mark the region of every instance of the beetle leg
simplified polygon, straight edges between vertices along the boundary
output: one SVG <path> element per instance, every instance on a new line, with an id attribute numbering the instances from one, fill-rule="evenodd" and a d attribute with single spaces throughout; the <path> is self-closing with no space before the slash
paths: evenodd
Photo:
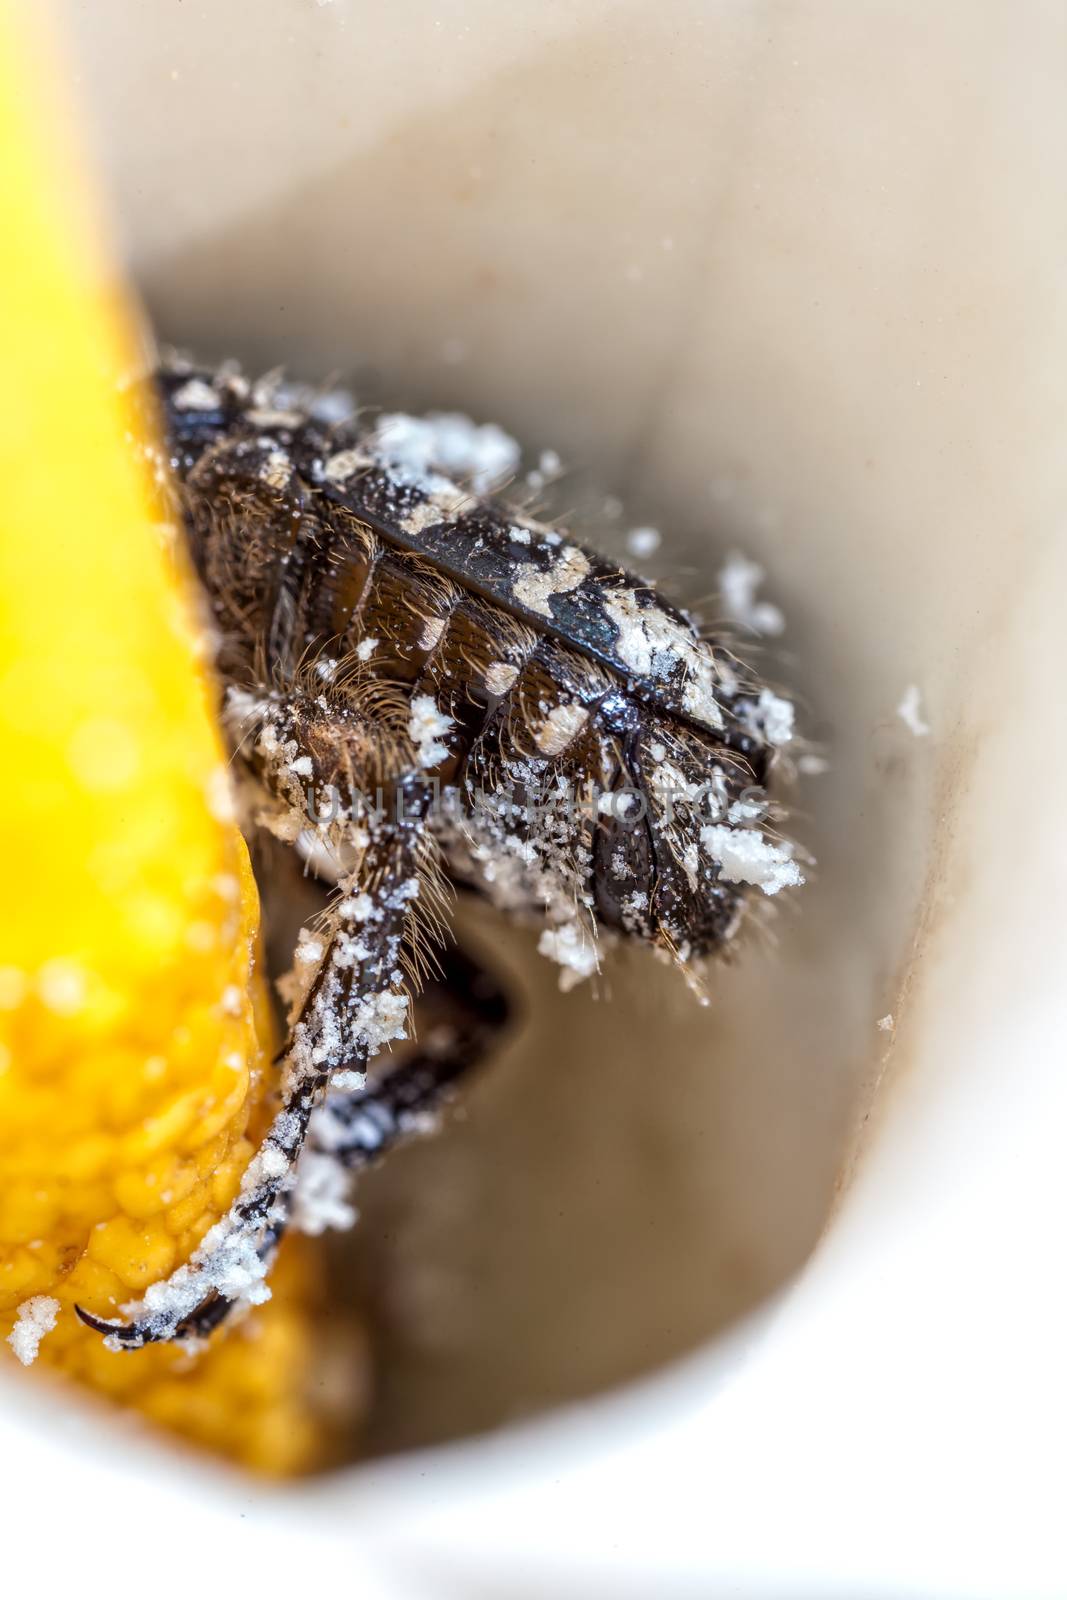
<path id="1" fill-rule="evenodd" d="M 288 1220 L 295 1169 L 315 1106 L 323 1099 L 334 1071 L 365 1069 L 368 1058 L 397 1028 L 407 1006 L 400 982 L 400 955 L 412 898 L 405 890 L 416 869 L 416 853 L 430 796 L 429 785 L 413 778 L 400 786 L 397 818 L 376 824 L 363 860 L 361 881 L 373 915 L 346 924 L 344 906 L 293 1030 L 286 1055 L 281 1105 L 261 1146 L 247 1168 L 238 1195 L 227 1214 L 208 1232 L 190 1261 L 165 1280 L 150 1287 L 129 1321 L 109 1321 L 75 1307 L 82 1321 L 107 1337 L 113 1348 L 135 1349 L 149 1343 L 200 1337 L 219 1324 L 238 1300 L 257 1303 L 270 1297 L 264 1280 Z M 352 900 L 354 918 L 363 898 Z"/>
<path id="2" fill-rule="evenodd" d="M 441 977 L 423 993 L 426 1006 L 442 1013 L 426 1030 L 425 1041 L 418 1050 L 372 1084 L 348 1094 L 334 1091 L 312 1118 L 307 1147 L 331 1156 L 353 1172 L 372 1164 L 405 1136 L 423 1131 L 448 1100 L 457 1082 L 481 1062 L 508 1021 L 511 1005 L 493 975 L 454 945 L 440 955 Z"/>

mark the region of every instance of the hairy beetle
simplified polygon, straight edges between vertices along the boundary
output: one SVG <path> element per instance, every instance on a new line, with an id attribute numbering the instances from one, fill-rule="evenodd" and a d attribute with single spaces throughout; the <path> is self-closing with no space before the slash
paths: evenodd
<path id="1" fill-rule="evenodd" d="M 265 1298 L 264 1278 L 284 1228 L 300 1213 L 303 1174 L 326 1161 L 344 1175 L 367 1164 L 423 1119 L 484 1050 L 508 1011 L 497 985 L 456 950 L 437 958 L 453 1011 L 450 1025 L 396 1065 L 369 1075 L 368 1062 L 406 1029 L 407 982 L 424 974 L 444 940 L 453 883 L 476 887 L 507 914 L 541 919 L 540 951 L 560 963 L 564 988 L 593 972 L 606 938 L 641 940 L 687 971 L 731 939 L 753 886 L 769 894 L 803 881 L 791 847 L 766 830 L 765 790 L 778 750 L 792 738 L 792 706 L 645 582 L 559 532 L 482 493 L 485 463 L 457 447 L 456 430 L 401 416 L 338 419 L 331 401 L 268 379 L 254 385 L 230 365 L 211 373 L 174 361 L 157 376 L 167 424 L 167 471 L 216 628 L 226 727 L 251 792 L 251 813 L 337 885 L 323 927 L 298 948 L 279 1110 L 232 1207 L 186 1266 L 152 1289 L 124 1324 L 81 1315 L 120 1348 L 208 1333 L 237 1301 Z"/>

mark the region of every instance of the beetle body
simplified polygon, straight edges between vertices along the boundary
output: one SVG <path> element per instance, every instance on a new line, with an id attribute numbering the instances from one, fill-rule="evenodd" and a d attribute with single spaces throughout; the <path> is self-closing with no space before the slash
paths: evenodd
<path id="1" fill-rule="evenodd" d="M 297 410 L 265 406 L 244 381 L 175 374 L 163 378 L 172 456 L 194 552 L 224 643 L 221 666 L 243 712 L 259 697 L 260 729 L 241 729 L 254 763 L 264 764 L 262 729 L 274 716 L 263 689 L 285 705 L 286 733 L 312 761 L 311 785 L 388 786 L 416 706 L 441 716 L 445 747 L 426 769 L 458 804 L 436 809 L 434 821 L 449 873 L 479 887 L 504 908 L 548 916 L 546 947 L 587 968 L 603 928 L 651 942 L 688 962 L 722 945 L 737 926 L 745 883 L 714 851 L 766 784 L 776 742 L 791 735 L 791 707 L 765 689 L 724 645 L 709 641 L 647 584 L 552 529 L 468 494 L 432 466 L 415 471 L 391 458 L 389 420 L 364 430 L 332 428 Z M 800 880 L 784 846 L 765 839 L 754 876 L 767 889 Z M 358 712 L 368 681 L 396 691 L 365 719 Z M 373 750 L 377 738 L 390 750 L 384 761 Z"/>
<path id="2" fill-rule="evenodd" d="M 119 1347 L 209 1332 L 241 1298 L 256 1298 L 285 1226 L 302 1215 L 301 1170 L 311 1161 L 357 1170 L 417 1125 L 480 1054 L 507 1010 L 497 989 L 461 959 L 449 961 L 458 1013 L 443 1047 L 429 1044 L 399 1066 L 367 1071 L 374 1056 L 406 1030 L 405 976 L 427 971 L 426 944 L 446 933 L 450 881 L 471 884 L 508 915 L 540 920 L 540 951 L 560 963 L 564 988 L 595 972 L 606 937 L 644 942 L 686 971 L 730 940 L 752 888 L 770 894 L 803 881 L 790 846 L 766 832 L 766 789 L 779 747 L 792 738 L 792 707 L 646 583 L 557 531 L 476 492 L 442 469 L 433 430 L 406 417 L 333 421 L 313 398 L 224 369 L 210 374 L 177 363 L 159 376 L 168 439 L 165 469 L 214 620 L 227 726 L 253 792 L 253 814 L 339 886 L 319 937 L 302 944 L 290 986 L 291 1016 L 280 1108 L 230 1212 L 184 1268 L 149 1291 L 127 1324 L 88 1319 Z"/>

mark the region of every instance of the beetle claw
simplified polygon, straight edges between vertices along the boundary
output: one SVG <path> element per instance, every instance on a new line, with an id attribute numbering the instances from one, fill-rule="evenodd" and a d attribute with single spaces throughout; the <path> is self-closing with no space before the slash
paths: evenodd
<path id="1" fill-rule="evenodd" d="M 147 1343 L 155 1342 L 151 1333 L 135 1322 L 126 1323 L 100 1318 L 76 1303 L 74 1309 L 77 1316 L 90 1329 L 120 1343 L 124 1347 L 136 1349 Z"/>

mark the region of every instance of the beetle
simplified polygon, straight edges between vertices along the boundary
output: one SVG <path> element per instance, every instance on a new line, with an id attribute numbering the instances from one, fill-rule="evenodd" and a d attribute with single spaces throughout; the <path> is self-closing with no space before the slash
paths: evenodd
<path id="1" fill-rule="evenodd" d="M 508 1003 L 494 979 L 446 941 L 453 886 L 475 887 L 506 915 L 540 922 L 539 951 L 560 963 L 563 988 L 591 975 L 611 938 L 642 942 L 695 978 L 702 960 L 730 944 L 754 887 L 769 895 L 804 882 L 793 848 L 768 828 L 767 783 L 793 733 L 793 706 L 645 580 L 486 492 L 477 460 L 463 482 L 454 443 L 411 417 L 339 417 L 337 406 L 273 377 L 253 384 L 232 363 L 212 371 L 173 359 L 156 375 L 167 435 L 163 467 L 211 613 L 227 731 L 246 785 L 248 811 L 335 885 L 323 927 L 297 948 L 278 1110 L 231 1209 L 184 1267 L 149 1291 L 124 1323 L 78 1313 L 117 1349 L 207 1335 L 238 1302 L 266 1298 L 265 1278 L 282 1234 L 300 1208 L 302 1170 L 326 1158 L 345 1175 L 368 1165 L 431 1115 L 507 1020 Z M 368 1073 L 371 1060 L 406 1031 L 408 992 L 436 963 L 452 1022 L 398 1062 Z"/>

